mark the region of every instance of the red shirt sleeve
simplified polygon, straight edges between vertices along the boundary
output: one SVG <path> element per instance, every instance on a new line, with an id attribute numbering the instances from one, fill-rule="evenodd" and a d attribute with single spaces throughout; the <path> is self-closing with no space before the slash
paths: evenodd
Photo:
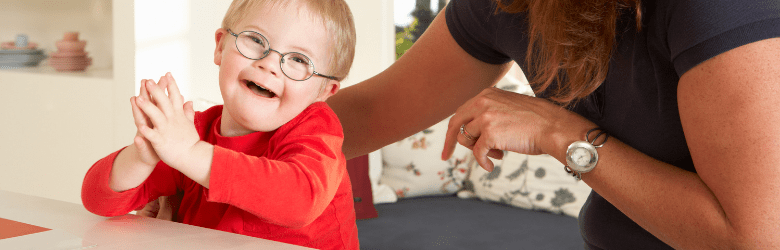
<path id="1" fill-rule="evenodd" d="M 233 205 L 273 224 L 293 228 L 300 228 L 313 222 L 325 209 L 333 199 L 346 171 L 345 159 L 341 149 L 343 141 L 342 126 L 333 112 L 325 103 L 314 103 L 296 118 L 279 128 L 269 142 L 268 151 L 264 157 L 254 156 L 215 146 L 210 178 L 208 197 L 209 201 L 226 203 Z"/>
<path id="2" fill-rule="evenodd" d="M 88 171 L 84 179 L 82 187 L 82 201 L 86 209 L 95 214 L 108 217 L 122 215 L 126 214 L 135 209 L 161 196 L 167 196 L 175 194 L 177 189 L 177 183 L 181 183 L 181 174 L 177 171 L 173 169 L 161 162 L 157 165 L 146 181 L 135 188 L 121 192 L 116 192 L 109 187 L 109 180 L 114 160 L 123 149 L 111 154 L 95 163 Z"/>

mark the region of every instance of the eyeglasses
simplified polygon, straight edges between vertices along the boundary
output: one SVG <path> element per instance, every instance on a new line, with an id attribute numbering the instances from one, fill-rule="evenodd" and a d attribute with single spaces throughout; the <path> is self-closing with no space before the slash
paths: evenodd
<path id="1" fill-rule="evenodd" d="M 270 44 L 266 38 L 261 34 L 253 31 L 244 31 L 238 34 L 233 33 L 229 28 L 227 31 L 236 38 L 236 49 L 245 57 L 252 60 L 259 60 L 269 55 L 271 51 L 275 52 L 281 55 L 280 60 L 280 67 L 285 75 L 289 78 L 296 81 L 306 81 L 314 75 L 338 81 L 341 80 L 337 77 L 320 74 L 314 70 L 314 66 L 311 60 L 304 54 L 296 52 L 292 52 L 282 53 L 276 50 L 270 48 Z"/>

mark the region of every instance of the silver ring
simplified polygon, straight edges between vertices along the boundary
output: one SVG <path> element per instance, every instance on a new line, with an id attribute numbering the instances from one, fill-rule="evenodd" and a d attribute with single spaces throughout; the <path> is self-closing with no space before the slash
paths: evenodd
<path id="1" fill-rule="evenodd" d="M 474 137 L 469 133 L 465 130 L 465 124 L 463 124 L 460 128 L 460 134 L 462 134 L 465 138 L 469 140 L 476 141 L 477 139 L 477 137 Z"/>

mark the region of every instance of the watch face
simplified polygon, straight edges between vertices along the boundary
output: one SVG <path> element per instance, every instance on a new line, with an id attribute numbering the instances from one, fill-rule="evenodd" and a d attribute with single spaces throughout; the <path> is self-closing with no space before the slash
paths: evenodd
<path id="1" fill-rule="evenodd" d="M 584 173 L 592 170 L 595 166 L 598 160 L 598 155 L 594 146 L 588 142 L 582 141 L 578 141 L 573 143 L 568 147 L 567 152 L 567 156 L 566 160 L 569 167 L 578 172 Z"/>
<path id="2" fill-rule="evenodd" d="M 587 165 L 590 161 L 592 157 L 590 152 L 587 149 L 583 148 L 575 148 L 571 154 L 571 158 L 576 165 L 583 166 Z"/>

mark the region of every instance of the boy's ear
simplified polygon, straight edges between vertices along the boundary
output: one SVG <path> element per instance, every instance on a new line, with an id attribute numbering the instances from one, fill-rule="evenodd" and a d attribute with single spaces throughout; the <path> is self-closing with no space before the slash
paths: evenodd
<path id="1" fill-rule="evenodd" d="M 335 80 L 328 80 L 320 93 L 317 99 L 317 101 L 323 101 L 323 102 L 331 96 L 335 95 L 339 90 L 340 88 L 340 82 Z"/>
<path id="2" fill-rule="evenodd" d="M 224 49 L 223 42 L 224 44 L 226 38 L 225 34 L 227 34 L 226 30 L 222 28 L 219 28 L 215 33 L 215 41 L 216 43 L 214 55 L 214 63 L 219 66 L 221 65 L 222 53 Z"/>

